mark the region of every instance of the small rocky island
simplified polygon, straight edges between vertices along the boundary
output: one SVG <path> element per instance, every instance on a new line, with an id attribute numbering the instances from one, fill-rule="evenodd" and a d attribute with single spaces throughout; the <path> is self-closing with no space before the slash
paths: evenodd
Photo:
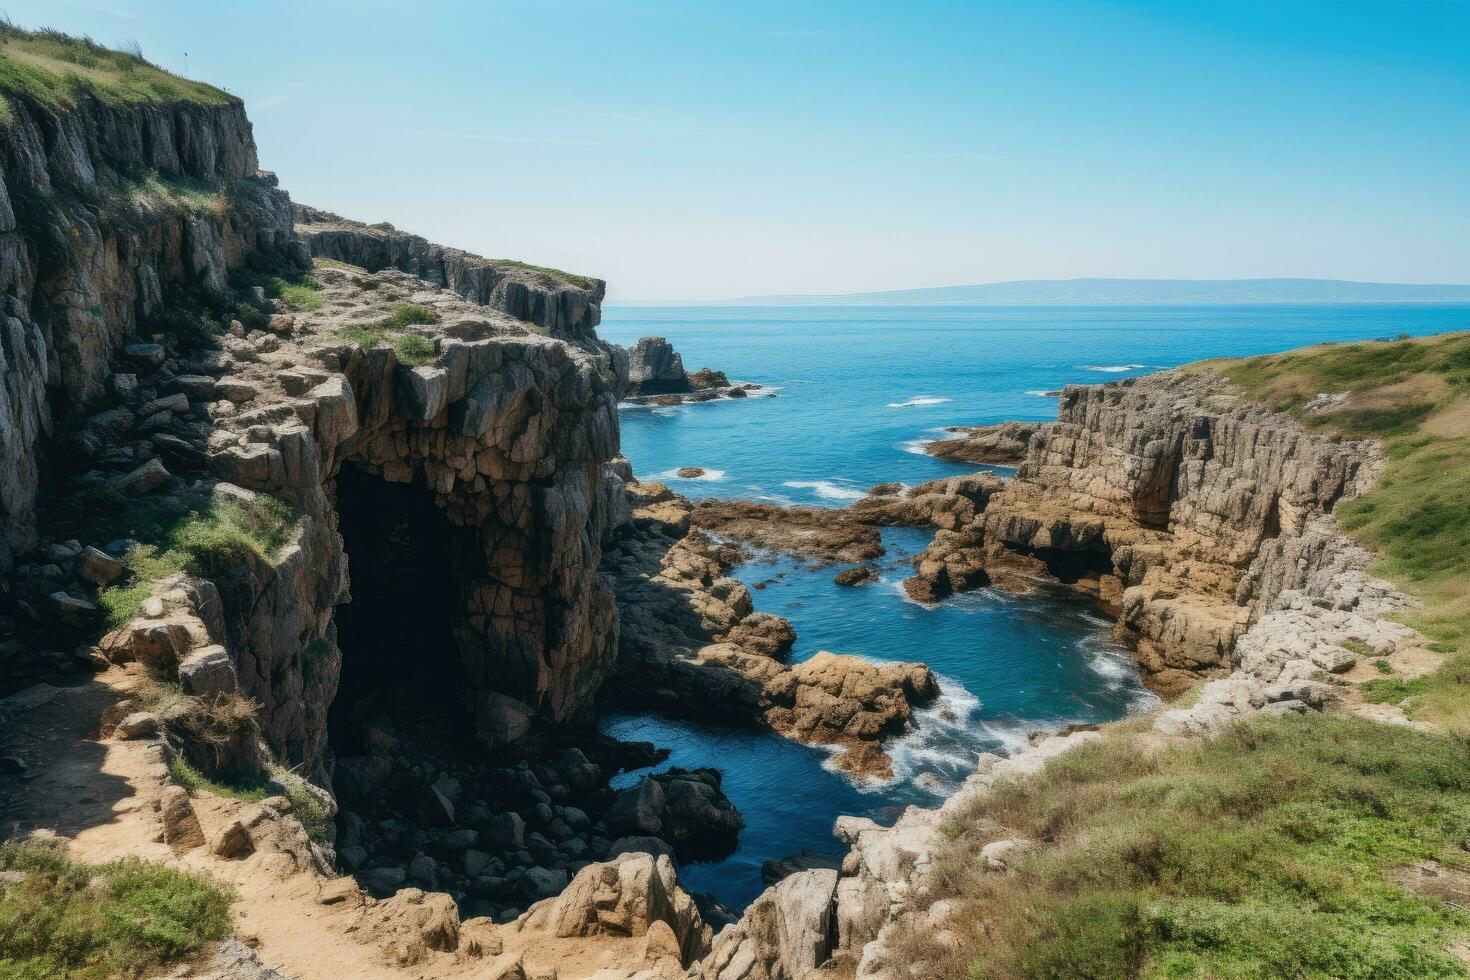
<path id="1" fill-rule="evenodd" d="M 622 399 L 630 404 L 667 405 L 749 397 L 753 394 L 770 394 L 763 386 L 753 383 L 731 383 L 725 373 L 706 367 L 692 373 L 686 372 L 680 353 L 664 337 L 644 337 L 628 350 L 627 381 Z"/>

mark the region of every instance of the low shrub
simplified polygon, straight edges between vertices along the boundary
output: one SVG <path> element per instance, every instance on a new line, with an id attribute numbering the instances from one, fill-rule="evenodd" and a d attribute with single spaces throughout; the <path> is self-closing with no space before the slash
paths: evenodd
<path id="1" fill-rule="evenodd" d="M 412 325 L 437 323 L 440 319 L 439 313 L 430 308 L 421 304 L 405 303 L 397 306 L 393 312 L 382 325 L 386 329 L 390 330 L 401 329 Z"/>
<path id="2" fill-rule="evenodd" d="M 417 334 L 405 334 L 394 338 L 392 345 L 400 361 L 410 365 L 418 365 L 430 362 L 437 357 L 437 351 L 433 342 Z"/>
<path id="3" fill-rule="evenodd" d="M 0 871 L 14 873 L 0 882 L 0 976 L 28 980 L 55 977 L 94 980 L 111 977 L 137 977 L 199 952 L 206 944 L 224 938 L 230 931 L 229 909 L 234 896 L 225 887 L 197 875 L 132 858 L 95 866 L 70 861 L 61 842 L 32 839 L 0 844 Z"/>

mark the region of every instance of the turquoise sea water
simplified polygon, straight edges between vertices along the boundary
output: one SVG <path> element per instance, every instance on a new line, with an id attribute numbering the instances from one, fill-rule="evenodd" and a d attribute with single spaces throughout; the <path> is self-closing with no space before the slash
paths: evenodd
<path id="1" fill-rule="evenodd" d="M 625 408 L 621 414 L 623 451 L 639 476 L 661 478 L 682 493 L 840 507 L 880 481 L 917 482 L 968 470 L 919 453 L 917 442 L 941 436 L 944 426 L 1055 417 L 1055 400 L 1041 393 L 1070 384 L 1115 380 L 1204 358 L 1273 352 L 1309 344 L 1470 329 L 1470 307 L 1235 307 L 1208 308 L 610 308 L 600 336 L 627 345 L 644 335 L 665 335 L 679 349 L 689 370 L 707 366 L 776 388 L 774 397 L 655 408 Z M 831 583 L 832 571 L 778 558 L 745 564 L 736 576 L 755 588 L 756 608 L 789 617 L 798 632 L 797 661 L 824 649 L 881 660 L 924 660 L 940 676 L 944 696 L 892 750 L 897 773 L 889 784 L 860 786 L 822 766 L 827 754 L 768 734 L 713 730 L 647 715 L 611 715 L 604 728 L 618 737 L 649 739 L 674 750 L 668 765 L 720 767 L 726 790 L 748 823 L 738 851 L 726 861 L 683 868 L 685 882 L 738 908 L 760 894 L 759 863 L 807 848 L 836 852 L 831 821 L 844 812 L 889 819 L 905 803 L 935 804 L 972 768 L 976 751 L 1005 751 L 1036 730 L 1078 722 L 1111 720 L 1152 702 L 1127 654 L 1108 640 L 1108 624 L 1079 604 L 1056 599 L 1022 599 L 987 590 L 954 598 L 931 610 L 905 600 L 896 583 L 908 572 L 901 560 L 924 547 L 925 533 L 897 528 L 884 533 L 889 548 L 881 582 L 852 590 Z M 703 466 L 706 478 L 680 481 L 672 472 L 682 466 Z"/>

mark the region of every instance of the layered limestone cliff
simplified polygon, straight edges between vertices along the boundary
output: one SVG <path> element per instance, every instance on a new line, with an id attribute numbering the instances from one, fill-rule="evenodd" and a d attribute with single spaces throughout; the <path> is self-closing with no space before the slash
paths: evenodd
<path id="1" fill-rule="evenodd" d="M 1310 432 L 1288 418 L 1236 399 L 1224 383 L 1205 375 L 1177 371 L 1105 385 L 1065 389 L 1056 422 L 1023 429 L 984 429 L 936 445 L 952 459 L 1012 461 L 1017 437 L 1025 442 L 1024 460 L 1004 490 L 992 496 L 976 521 L 938 533 L 907 587 L 916 598 L 935 600 L 949 593 L 991 583 L 1020 588 L 1059 583 L 1096 594 L 1117 616 L 1117 637 L 1135 649 L 1150 681 L 1166 692 L 1181 690 L 1203 671 L 1231 668 L 1237 639 L 1287 590 L 1309 587 L 1334 560 L 1336 531 L 1321 520 L 1339 501 L 1358 495 L 1379 470 L 1377 450 L 1371 444 L 1347 442 Z"/>

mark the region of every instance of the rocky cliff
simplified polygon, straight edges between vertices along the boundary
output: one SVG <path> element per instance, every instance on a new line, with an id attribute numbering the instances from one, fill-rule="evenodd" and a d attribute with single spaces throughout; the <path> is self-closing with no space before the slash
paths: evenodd
<path id="1" fill-rule="evenodd" d="M 479 305 L 494 308 L 520 320 L 539 325 L 554 336 L 595 341 L 595 328 L 600 321 L 605 282 L 510 260 L 492 260 L 454 248 L 439 245 L 384 224 L 366 224 L 303 205 L 295 205 L 296 233 L 315 256 L 342 261 L 374 272 L 393 267 L 448 289 Z"/>
<path id="2" fill-rule="evenodd" d="M 1092 592 L 1118 613 L 1117 636 L 1139 652 L 1140 663 L 1160 689 L 1178 691 L 1202 671 L 1231 667 L 1236 640 L 1283 592 L 1309 584 L 1334 552 L 1319 518 L 1372 482 L 1379 468 L 1375 447 L 1312 433 L 1291 420 L 1235 398 L 1224 383 L 1204 374 L 1169 372 L 1145 378 L 1063 390 L 1056 423 L 977 430 L 935 445 L 949 458 L 1003 462 L 1023 457 L 1015 476 L 971 524 L 938 533 L 908 587 L 916 597 L 930 599 L 990 582 L 1022 588 L 1057 583 Z"/>
<path id="3" fill-rule="evenodd" d="M 0 571 L 36 542 L 35 504 L 48 435 L 85 413 L 103 394 L 113 355 L 171 300 L 184 293 L 224 294 L 230 273 L 254 258 L 285 265 L 303 258 L 293 241 L 289 200 L 258 167 L 250 126 L 239 101 L 118 106 L 91 97 L 60 106 L 12 93 L 0 153 L 0 286 L 5 296 L 4 323 L 0 327 Z"/>

